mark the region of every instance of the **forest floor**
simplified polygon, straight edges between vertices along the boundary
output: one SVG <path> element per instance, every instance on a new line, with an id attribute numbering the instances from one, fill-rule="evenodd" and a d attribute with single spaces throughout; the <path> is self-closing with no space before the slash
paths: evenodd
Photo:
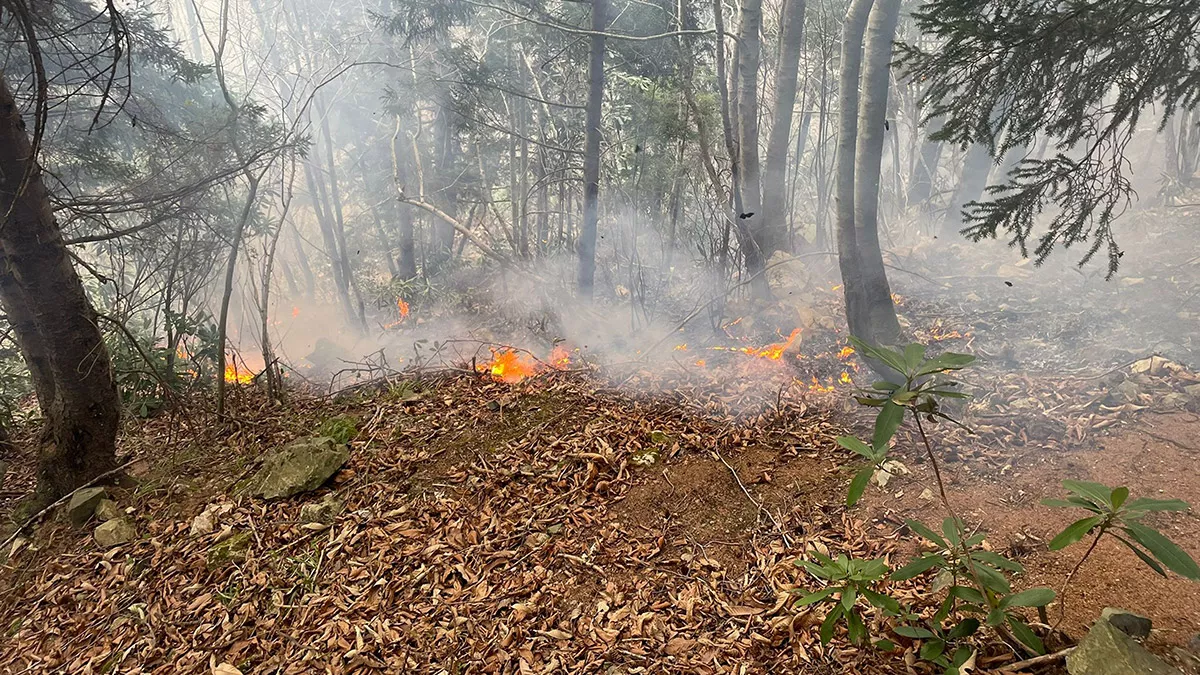
<path id="1" fill-rule="evenodd" d="M 604 673 L 928 673 L 904 638 L 894 653 L 854 648 L 841 632 L 828 647 L 816 635 L 823 608 L 794 609 L 788 600 L 814 583 L 793 561 L 812 550 L 903 563 L 920 549 L 903 520 L 941 521 L 942 509 L 930 495 L 930 467 L 904 432 L 894 455 L 910 473 L 870 487 L 861 505 L 847 511 L 844 493 L 858 463 L 832 439 L 870 424 L 841 378 L 862 379 L 843 355 L 835 289 L 802 273 L 774 280 L 781 296 L 816 298 L 759 322 L 753 349 L 714 349 L 697 330 L 665 366 L 575 367 L 505 384 L 458 368 L 392 377 L 334 395 L 299 394 L 283 406 L 268 405 L 249 387 L 238 387 L 229 425 L 219 426 L 200 408 L 129 422 L 120 444 L 136 483 L 112 492 L 138 526 L 137 541 L 98 551 L 89 532 L 52 517 L 31 539 L 17 539 L 0 574 L 0 669 L 6 673 Z M 1035 270 L 986 252 L 912 248 L 891 255 L 903 322 L 917 340 L 982 357 L 963 379 L 976 397 L 954 412 L 970 430 L 943 424 L 932 434 L 955 507 L 988 534 L 987 545 L 1025 565 L 1016 587 L 1060 586 L 1082 550 L 1049 553 L 1045 543 L 1073 517 L 1039 503 L 1062 494 L 1060 480 L 1071 478 L 1128 486 L 1134 496 L 1176 497 L 1200 506 L 1200 457 L 1199 345 L 1193 345 L 1197 288 L 1193 247 L 1146 230 L 1142 234 L 1157 256 L 1108 283 L 1067 268 Z M 1101 544 L 1048 616 L 1076 640 L 1105 606 L 1120 606 L 1154 619 L 1150 648 L 1190 672 L 1200 672 L 1185 646 L 1200 629 L 1200 585 L 1155 575 L 1124 548 Z M 257 467 L 263 455 L 342 413 L 358 420 L 350 461 L 322 491 L 270 503 L 239 496 L 233 487 Z M 1195 556 L 1200 556 L 1200 517 L 1191 512 L 1158 516 L 1152 523 Z M 924 579 L 890 585 L 889 592 L 926 614 L 941 600 Z M 345 502 L 333 526 L 301 523 L 300 508 L 328 494 Z M 1017 657 L 996 640 L 979 640 L 976 672 L 1000 672 Z M 209 566 L 210 547 L 239 533 L 251 534 L 244 561 Z M 32 460 L 18 453 L 5 488 L 5 509 L 32 481 Z M 780 359 L 760 358 L 761 346 L 796 326 L 804 332 Z M 206 512 L 216 521 L 212 532 L 192 532 L 193 520 Z M 949 265 L 977 264 L 969 280 Z"/>

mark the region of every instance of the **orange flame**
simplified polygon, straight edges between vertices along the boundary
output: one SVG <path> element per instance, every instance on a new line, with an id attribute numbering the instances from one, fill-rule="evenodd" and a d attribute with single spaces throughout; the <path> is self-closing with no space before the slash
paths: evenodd
<path id="1" fill-rule="evenodd" d="M 840 360 L 846 360 L 856 353 L 854 349 L 849 346 L 845 346 L 838 352 L 837 357 Z"/>
<path id="2" fill-rule="evenodd" d="M 571 363 L 570 353 L 566 348 L 561 345 L 555 345 L 549 356 L 549 360 L 552 367 L 560 369 L 569 367 Z"/>
<path id="3" fill-rule="evenodd" d="M 407 317 L 410 313 L 410 307 L 408 303 L 402 298 L 398 298 L 396 303 L 400 318 L 402 320 Z"/>
<path id="4" fill-rule="evenodd" d="M 839 381 L 844 384 L 850 384 L 852 381 L 850 376 L 848 372 L 843 371 L 840 376 Z"/>
<path id="5" fill-rule="evenodd" d="M 674 351 L 686 351 L 688 350 L 688 346 L 685 342 L 681 344 L 677 345 L 674 347 Z"/>
<path id="6" fill-rule="evenodd" d="M 699 360 L 695 361 L 695 365 L 699 367 L 705 367 L 707 362 L 703 359 L 697 359 Z"/>
<path id="7" fill-rule="evenodd" d="M 768 345 L 759 349 L 747 348 L 743 348 L 739 350 L 750 355 L 771 360 L 779 360 L 783 354 L 793 343 L 800 334 L 802 329 L 797 327 L 790 334 L 785 341 Z"/>
<path id="8" fill-rule="evenodd" d="M 226 382 L 240 384 L 248 384 L 252 383 L 256 375 L 255 373 L 247 369 L 238 367 L 233 361 L 225 365 L 224 378 Z"/>
<path id="9" fill-rule="evenodd" d="M 298 317 L 300 313 L 300 310 L 298 306 L 294 306 L 292 309 L 292 314 L 293 318 Z"/>

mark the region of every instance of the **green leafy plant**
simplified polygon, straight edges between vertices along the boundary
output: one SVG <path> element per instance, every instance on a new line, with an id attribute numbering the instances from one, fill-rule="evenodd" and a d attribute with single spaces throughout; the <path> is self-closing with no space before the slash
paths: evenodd
<path id="1" fill-rule="evenodd" d="M 893 581 L 906 580 L 936 570 L 935 589 L 947 591 L 947 597 L 936 614 L 923 627 L 897 626 L 897 634 L 918 633 L 924 641 L 919 654 L 954 674 L 970 655 L 955 643 L 973 634 L 983 623 L 1011 637 L 1035 653 L 1045 653 L 1043 643 L 1016 610 L 1023 607 L 1043 607 L 1055 598 L 1054 590 L 1040 587 L 1014 593 L 1008 576 L 1024 571 L 1021 565 L 983 547 L 985 533 L 969 533 L 948 498 L 939 464 L 922 419 L 956 421 L 942 412 L 940 400 L 968 398 L 949 375 L 972 364 L 974 356 L 949 352 L 927 359 L 924 345 L 910 344 L 902 350 L 879 348 L 851 337 L 852 345 L 877 369 L 888 374 L 887 380 L 876 382 L 855 397 L 860 404 L 879 409 L 869 444 L 853 436 L 838 437 L 838 444 L 868 459 L 870 463 L 855 474 L 847 493 L 847 506 L 852 506 L 860 500 L 875 471 L 888 472 L 888 455 L 893 439 L 906 418 L 912 418 L 933 470 L 940 500 L 949 516 L 943 521 L 941 534 L 916 520 L 907 521 L 910 529 L 934 545 L 936 551 L 924 554 L 891 575 Z M 968 615 L 947 629 L 942 627 L 950 617 Z"/>
<path id="2" fill-rule="evenodd" d="M 817 561 L 797 560 L 796 564 L 830 585 L 824 588 L 805 595 L 796 601 L 795 606 L 800 607 L 826 602 L 832 605 L 820 628 L 820 637 L 823 644 L 829 643 L 832 638 L 834 629 L 839 620 L 844 620 L 850 641 L 856 644 L 865 644 L 868 638 L 868 631 L 858 607 L 860 599 L 891 614 L 899 614 L 900 606 L 896 600 L 872 588 L 886 577 L 888 569 L 884 559 L 858 560 L 842 555 L 831 558 L 816 551 L 810 554 Z"/>
<path id="3" fill-rule="evenodd" d="M 1074 576 L 1094 551 L 1102 538 L 1110 535 L 1129 548 L 1140 560 L 1157 573 L 1165 577 L 1168 570 L 1191 580 L 1200 580 L 1200 566 L 1181 548 L 1162 533 L 1142 521 L 1151 512 L 1185 511 L 1190 507 L 1185 501 L 1174 499 L 1138 498 L 1130 501 L 1128 487 L 1111 488 L 1101 483 L 1071 480 L 1066 480 L 1061 484 L 1069 492 L 1066 499 L 1045 499 L 1042 504 L 1058 508 L 1081 508 L 1092 514 L 1070 524 L 1051 540 L 1049 550 L 1061 550 L 1078 542 L 1090 534 L 1094 533 L 1090 546 L 1069 573 L 1063 584 L 1064 594 Z M 1065 615 L 1065 603 L 1060 608 L 1060 616 Z"/>
<path id="4" fill-rule="evenodd" d="M 322 436 L 331 438 L 336 442 L 340 444 L 346 444 L 356 436 L 358 432 L 356 422 L 353 417 L 346 415 L 339 415 L 334 417 L 329 418 L 322 422 L 317 431 L 318 436 Z"/>

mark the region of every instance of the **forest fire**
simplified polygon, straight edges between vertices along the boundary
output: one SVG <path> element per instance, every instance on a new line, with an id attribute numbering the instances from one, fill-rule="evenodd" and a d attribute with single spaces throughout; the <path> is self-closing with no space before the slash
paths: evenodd
<path id="1" fill-rule="evenodd" d="M 251 384 L 254 380 L 257 374 L 246 368 L 240 367 L 231 359 L 229 363 L 225 366 L 224 376 L 224 380 L 229 383 L 243 384 Z"/>
<path id="2" fill-rule="evenodd" d="M 709 349 L 720 351 L 733 351 L 742 353 L 759 358 L 776 361 L 780 361 L 786 349 L 789 349 L 802 332 L 802 328 L 795 328 L 784 341 L 767 345 L 761 348 L 747 347 L 741 347 L 737 348 L 729 347 L 712 347 Z M 685 348 L 687 345 L 680 345 Z M 679 346 L 675 348 L 679 351 Z"/>
<path id="3" fill-rule="evenodd" d="M 541 374 L 549 370 L 563 370 L 571 365 L 570 351 L 562 345 L 556 345 L 551 351 L 546 361 L 540 361 L 528 352 L 510 348 L 492 349 L 492 360 L 476 367 L 477 372 L 488 375 L 494 380 L 510 384 L 518 383 L 527 378 Z"/>
<path id="4" fill-rule="evenodd" d="M 401 321 L 408 317 L 410 313 L 410 305 L 402 298 L 398 298 L 396 304 L 399 316 Z"/>

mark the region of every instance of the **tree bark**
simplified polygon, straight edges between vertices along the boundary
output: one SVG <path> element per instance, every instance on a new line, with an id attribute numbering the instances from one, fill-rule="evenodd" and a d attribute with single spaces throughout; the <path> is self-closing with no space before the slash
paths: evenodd
<path id="1" fill-rule="evenodd" d="M 864 311 L 863 292 L 854 210 L 855 160 L 858 130 L 859 82 L 862 61 L 863 39 L 873 0 L 852 0 L 843 21 L 838 92 L 838 129 L 835 174 L 835 216 L 839 262 L 848 321 L 853 334 L 866 337 L 854 331 L 867 324 L 867 316 Z"/>
<path id="2" fill-rule="evenodd" d="M 758 244 L 767 258 L 775 251 L 786 248 L 786 215 L 789 193 L 787 179 L 788 153 L 796 97 L 800 55 L 803 50 L 803 33 L 805 13 L 805 0 L 784 0 L 781 20 L 779 58 L 776 73 L 776 96 L 773 115 L 774 123 L 768 139 L 765 168 L 762 184 L 764 221 L 761 225 L 762 235 Z"/>
<path id="3" fill-rule="evenodd" d="M 957 234 L 963 223 L 962 213 L 967 203 L 978 200 L 987 184 L 993 161 L 985 145 L 974 143 L 967 149 L 959 181 L 944 220 L 943 233 L 950 236 Z"/>
<path id="4" fill-rule="evenodd" d="M 46 189 L 25 126 L 6 79 L 0 74 L 0 212 L 9 215 L 0 226 L 0 300 L 11 318 L 14 336 L 29 366 L 41 408 L 46 419 L 37 472 L 37 494 L 40 502 L 52 501 L 117 466 L 115 454 L 120 410 L 108 352 L 97 324 L 97 318 L 72 263 L 58 225 L 53 216 Z"/>
<path id="5" fill-rule="evenodd" d="M 900 330 L 882 258 L 879 236 L 879 200 L 882 157 L 886 134 L 887 102 L 890 86 L 890 69 L 892 46 L 899 15 L 900 0 L 876 0 L 871 12 L 867 29 L 859 108 L 855 161 L 854 216 L 860 278 L 862 282 L 861 310 L 847 314 L 868 320 L 865 324 L 850 327 L 853 334 L 874 344 L 894 345 L 900 342 Z"/>
<path id="6" fill-rule="evenodd" d="M 586 136 L 583 168 L 584 185 L 583 221 L 577 244 L 578 262 L 578 293 L 581 298 L 589 300 L 594 296 L 595 261 L 598 220 L 599 179 L 600 171 L 601 111 L 604 89 L 605 31 L 607 26 L 608 0 L 592 0 L 592 9 L 588 75 L 589 91 L 586 107 Z"/>
<path id="7" fill-rule="evenodd" d="M 770 298 L 768 279 L 764 273 L 768 251 L 764 246 L 764 232 L 767 222 L 762 206 L 762 191 L 758 147 L 759 143 L 758 76 L 761 59 L 761 46 L 762 0 L 744 0 L 741 7 L 738 42 L 739 46 L 737 119 L 738 149 L 742 182 L 741 187 L 742 209 L 737 215 L 740 236 L 739 240 L 754 294 L 760 298 Z"/>

